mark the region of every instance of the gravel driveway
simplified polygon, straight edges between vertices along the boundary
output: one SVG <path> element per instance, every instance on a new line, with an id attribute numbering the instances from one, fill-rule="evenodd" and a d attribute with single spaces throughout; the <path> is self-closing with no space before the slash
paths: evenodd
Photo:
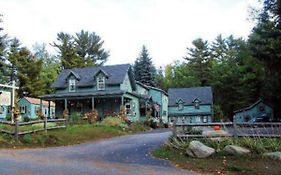
<path id="1" fill-rule="evenodd" d="M 154 158 L 150 155 L 150 151 L 158 147 L 165 142 L 172 132 L 164 129 L 151 132 L 126 136 L 118 137 L 102 141 L 92 142 L 72 146 L 38 149 L 11 150 L 4 149 L 0 150 L 0 175 L 11 175 L 112 175 L 161 175 L 168 174 L 175 175 L 191 175 L 196 173 L 190 172 L 175 168 L 167 161 Z"/>

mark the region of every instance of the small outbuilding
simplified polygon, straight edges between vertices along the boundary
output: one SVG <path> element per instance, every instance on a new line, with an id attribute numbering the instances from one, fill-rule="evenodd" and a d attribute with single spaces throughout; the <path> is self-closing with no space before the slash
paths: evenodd
<path id="1" fill-rule="evenodd" d="M 20 110 L 21 117 L 24 118 L 26 117 L 31 119 L 35 119 L 38 117 L 37 115 L 40 110 L 40 106 L 41 104 L 40 99 L 28 97 L 23 97 L 18 101 L 18 105 Z M 42 111 L 43 115 L 48 117 L 53 118 L 55 117 L 55 103 L 51 102 L 45 101 L 42 100 Z M 50 104 L 50 108 L 49 106 Z"/>
<path id="2" fill-rule="evenodd" d="M 251 105 L 245 108 L 244 108 L 234 111 L 234 114 L 233 121 L 237 123 L 246 123 L 263 122 L 268 122 L 272 120 L 273 118 L 273 109 L 269 105 L 265 104 L 263 100 L 260 99 Z"/>

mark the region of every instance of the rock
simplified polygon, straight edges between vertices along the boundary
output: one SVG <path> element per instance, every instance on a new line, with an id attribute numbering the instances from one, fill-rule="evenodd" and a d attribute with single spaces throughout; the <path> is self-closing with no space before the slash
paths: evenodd
<path id="1" fill-rule="evenodd" d="M 215 149 L 212 148 L 207 146 L 202 143 L 198 141 L 191 141 L 188 148 L 187 148 L 186 152 L 189 156 L 193 157 L 202 158 L 208 157 L 215 153 Z"/>
<path id="2" fill-rule="evenodd" d="M 264 153 L 263 155 L 264 157 L 268 157 L 272 159 L 281 161 L 281 152 L 271 152 L 267 153 Z"/>
<path id="3" fill-rule="evenodd" d="M 223 150 L 229 154 L 236 155 L 242 155 L 249 154 L 250 152 L 250 150 L 239 146 L 233 145 L 227 145 Z"/>

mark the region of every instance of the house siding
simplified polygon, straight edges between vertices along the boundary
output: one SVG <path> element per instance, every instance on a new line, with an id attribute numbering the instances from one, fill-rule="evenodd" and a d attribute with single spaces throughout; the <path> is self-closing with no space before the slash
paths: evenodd
<path id="1" fill-rule="evenodd" d="M 132 87 L 131 83 L 129 79 L 128 73 L 126 73 L 124 80 L 122 84 L 120 84 L 120 89 L 128 92 L 132 92 Z"/>
<path id="2" fill-rule="evenodd" d="M 252 108 L 244 111 L 242 111 L 235 113 L 234 117 L 234 121 L 237 123 L 241 123 L 248 122 L 253 123 L 258 118 L 256 117 L 260 117 L 264 114 L 265 114 L 270 118 L 268 119 L 273 119 L 273 112 L 272 108 L 265 104 L 266 103 L 260 102 Z M 260 108 L 262 106 L 264 107 L 264 111 L 261 111 Z M 250 120 L 246 120 L 246 116 L 248 119 Z"/>

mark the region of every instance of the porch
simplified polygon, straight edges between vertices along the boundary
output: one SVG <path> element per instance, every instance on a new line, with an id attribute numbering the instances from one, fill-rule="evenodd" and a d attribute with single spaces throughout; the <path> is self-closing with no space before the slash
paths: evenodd
<path id="1" fill-rule="evenodd" d="M 127 115 L 133 114 L 133 107 L 135 107 L 136 106 L 131 104 L 134 98 L 129 98 L 131 97 L 126 94 L 121 93 L 115 94 L 106 95 L 86 94 L 82 94 L 80 93 L 78 97 L 78 94 L 51 94 L 43 96 L 40 97 L 41 100 L 51 101 L 55 102 L 56 106 L 55 113 L 56 118 L 62 118 L 63 116 L 63 112 L 64 110 L 68 110 L 69 114 L 70 115 L 77 112 L 78 114 L 79 112 L 82 117 L 85 113 L 92 111 L 93 110 L 97 110 L 99 120 L 100 120 L 104 119 L 106 115 L 107 116 L 114 115 L 120 112 L 120 110 L 121 106 L 125 106 L 127 111 Z"/>

